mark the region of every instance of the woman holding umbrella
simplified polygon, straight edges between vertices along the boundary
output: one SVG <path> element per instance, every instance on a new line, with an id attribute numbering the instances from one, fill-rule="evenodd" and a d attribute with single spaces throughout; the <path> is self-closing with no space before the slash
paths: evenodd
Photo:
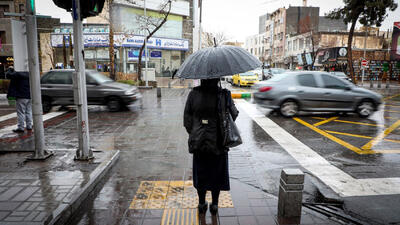
<path id="1" fill-rule="evenodd" d="M 210 206 L 210 211 L 212 215 L 216 215 L 218 210 L 218 202 L 220 190 L 230 191 L 228 165 L 228 150 L 222 143 L 222 138 L 219 119 L 219 112 L 218 97 L 223 91 L 218 85 L 220 79 L 203 79 L 200 86 L 193 89 L 188 96 L 184 113 L 184 125 L 189 135 L 189 152 L 193 154 L 193 180 L 194 186 L 197 190 L 199 201 L 198 209 L 200 213 L 205 213 L 208 206 L 205 200 L 207 190 L 211 191 L 212 197 L 212 202 Z M 235 120 L 238 115 L 238 112 L 234 104 L 231 105 L 232 118 Z M 230 101 L 232 101 L 231 97 L 229 96 Z"/>
<path id="2" fill-rule="evenodd" d="M 207 212 L 208 204 L 205 199 L 207 191 L 211 191 L 212 197 L 212 202 L 210 206 L 210 211 L 212 215 L 216 215 L 218 211 L 218 199 L 221 190 L 227 191 L 230 190 L 228 160 L 228 154 L 229 148 L 223 145 L 223 140 L 221 122 L 220 116 L 222 112 L 228 111 L 234 121 L 239 114 L 233 102 L 229 91 L 220 87 L 219 83 L 220 77 L 248 71 L 256 68 L 260 66 L 261 62 L 242 48 L 231 46 L 222 46 L 220 47 L 213 47 L 200 50 L 188 57 L 178 71 L 176 75 L 181 78 L 192 79 L 201 79 L 201 85 L 193 89 L 188 96 L 184 112 L 184 125 L 189 135 L 189 152 L 193 154 L 193 182 L 198 194 L 199 199 L 198 210 L 201 215 Z"/>

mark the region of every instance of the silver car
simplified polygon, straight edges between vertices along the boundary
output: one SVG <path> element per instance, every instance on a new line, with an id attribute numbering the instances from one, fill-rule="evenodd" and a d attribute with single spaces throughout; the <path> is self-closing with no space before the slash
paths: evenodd
<path id="1" fill-rule="evenodd" d="M 344 112 L 354 112 L 358 113 L 360 117 L 367 117 L 377 110 L 382 101 L 382 96 L 372 91 L 358 87 L 347 81 L 324 72 L 306 71 L 300 72 L 286 72 L 281 74 L 277 74 L 269 80 L 260 82 L 254 86 L 257 90 L 254 94 L 254 99 L 257 104 L 264 107 L 279 111 L 284 117 L 291 117 L 296 115 L 299 111 Z"/>
<path id="2" fill-rule="evenodd" d="M 350 78 L 343 72 L 330 72 L 330 74 L 335 76 L 341 79 L 343 79 L 351 82 L 351 78 Z"/>
<path id="3" fill-rule="evenodd" d="M 121 110 L 123 106 L 131 104 L 140 99 L 141 95 L 136 87 L 131 85 L 116 82 L 96 71 L 86 70 L 86 77 L 87 99 L 88 105 L 106 105 L 110 111 L 117 111 Z M 74 104 L 73 86 L 72 77 L 74 70 L 70 69 L 63 70 L 52 70 L 43 75 L 41 79 L 41 90 L 43 111 L 47 112 L 51 110 L 52 106 L 58 105 L 65 106 Z"/>

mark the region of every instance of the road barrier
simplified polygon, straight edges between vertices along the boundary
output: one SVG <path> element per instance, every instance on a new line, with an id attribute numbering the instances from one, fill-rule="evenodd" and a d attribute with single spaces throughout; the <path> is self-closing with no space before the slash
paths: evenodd
<path id="1" fill-rule="evenodd" d="M 252 93 L 246 92 L 242 92 L 244 93 L 231 93 L 232 98 L 236 99 L 243 98 L 250 98 L 252 97 Z"/>
<path id="2" fill-rule="evenodd" d="M 293 220 L 294 223 L 300 222 L 301 217 L 302 205 L 302 195 L 304 184 L 304 174 L 301 170 L 297 169 L 283 169 L 281 173 L 279 190 L 278 207 L 278 218 L 285 220 Z"/>

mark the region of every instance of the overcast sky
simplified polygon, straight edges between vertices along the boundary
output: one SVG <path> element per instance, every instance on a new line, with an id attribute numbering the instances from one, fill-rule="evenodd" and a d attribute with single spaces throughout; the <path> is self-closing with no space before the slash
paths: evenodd
<path id="1" fill-rule="evenodd" d="M 285 6 L 286 8 L 290 5 L 295 6 L 301 6 L 303 1 L 301 0 L 203 0 L 203 19 L 202 24 L 203 30 L 214 32 L 222 31 L 232 40 L 244 41 L 246 36 L 249 36 L 258 33 L 258 17 L 266 13 L 270 13 L 281 7 Z M 37 13 L 43 15 L 49 15 L 56 18 L 61 18 L 61 22 L 72 22 L 70 14 L 64 10 L 56 7 L 52 0 L 36 0 Z M 308 6 L 316 6 L 320 7 L 320 15 L 323 15 L 333 9 L 344 5 L 342 0 L 308 0 Z M 394 21 L 400 21 L 400 6 L 393 12 L 389 13 L 389 15 L 382 26 L 382 30 L 392 29 Z M 396 0 L 398 4 L 400 0 Z"/>

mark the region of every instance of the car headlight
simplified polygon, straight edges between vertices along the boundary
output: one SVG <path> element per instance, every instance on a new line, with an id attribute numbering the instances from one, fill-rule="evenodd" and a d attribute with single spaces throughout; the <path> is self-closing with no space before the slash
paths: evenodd
<path id="1" fill-rule="evenodd" d="M 126 95 L 133 95 L 135 92 L 135 90 L 131 89 L 132 90 L 128 90 L 123 93 Z"/>

